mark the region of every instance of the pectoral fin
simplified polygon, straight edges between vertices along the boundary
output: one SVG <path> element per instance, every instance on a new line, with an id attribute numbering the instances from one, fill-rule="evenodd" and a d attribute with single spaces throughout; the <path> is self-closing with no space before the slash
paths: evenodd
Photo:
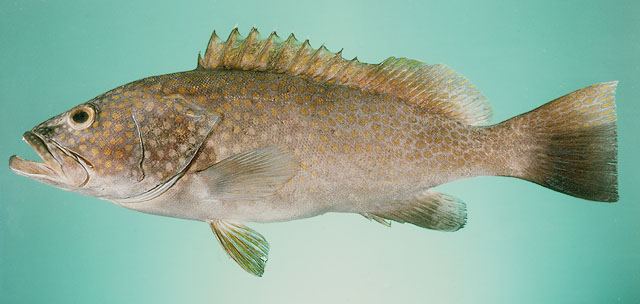
<path id="1" fill-rule="evenodd" d="M 209 223 L 217 239 L 231 258 L 235 261 L 245 270 L 250 273 L 259 277 L 263 275 L 265 265 L 268 259 L 269 245 L 265 238 L 259 233 L 243 225 L 228 222 L 220 220 L 215 220 Z"/>
<path id="2" fill-rule="evenodd" d="M 388 226 L 390 220 L 402 223 L 410 223 L 420 227 L 436 230 L 445 231 L 456 231 L 463 227 L 466 222 L 466 207 L 464 203 L 458 199 L 449 195 L 432 191 L 424 191 L 406 198 L 392 201 L 380 206 L 375 210 L 368 212 L 363 212 L 362 215 L 369 219 L 374 220 Z"/>
<path id="3" fill-rule="evenodd" d="M 210 192 L 218 199 L 232 201 L 252 201 L 272 194 L 290 179 L 297 172 L 298 164 L 289 153 L 275 147 L 266 147 L 245 152 L 229 157 L 198 173 L 210 187 Z"/>

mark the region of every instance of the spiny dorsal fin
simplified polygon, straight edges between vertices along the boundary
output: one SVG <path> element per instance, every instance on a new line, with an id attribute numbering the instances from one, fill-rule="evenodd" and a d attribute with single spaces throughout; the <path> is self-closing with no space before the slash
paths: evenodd
<path id="1" fill-rule="evenodd" d="M 323 83 L 342 85 L 371 92 L 395 96 L 403 100 L 420 106 L 435 114 L 440 114 L 461 122 L 472 125 L 486 124 L 491 116 L 491 110 L 486 100 L 475 87 L 463 77 L 444 65 L 430 65 L 411 59 L 391 57 L 378 64 L 369 64 L 360 62 L 355 58 L 349 61 L 343 58 L 341 52 L 333 53 L 327 50 L 324 45 L 316 49 L 311 47 L 308 40 L 300 43 L 292 33 L 284 42 L 274 31 L 265 39 L 260 39 L 258 30 L 253 28 L 246 38 L 242 38 L 237 28 L 233 28 L 227 40 L 222 42 L 214 30 L 203 58 L 198 58 L 198 68 L 211 69 L 228 69 L 275 72 L 301 77 Z"/>

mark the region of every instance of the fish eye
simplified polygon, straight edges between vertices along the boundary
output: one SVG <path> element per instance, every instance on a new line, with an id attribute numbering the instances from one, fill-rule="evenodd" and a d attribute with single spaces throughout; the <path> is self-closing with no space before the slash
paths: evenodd
<path id="1" fill-rule="evenodd" d="M 82 105 L 70 111 L 67 118 L 68 124 L 73 128 L 77 130 L 81 130 L 86 128 L 90 126 L 93 122 L 95 118 L 95 110 L 90 106 L 86 105 Z"/>

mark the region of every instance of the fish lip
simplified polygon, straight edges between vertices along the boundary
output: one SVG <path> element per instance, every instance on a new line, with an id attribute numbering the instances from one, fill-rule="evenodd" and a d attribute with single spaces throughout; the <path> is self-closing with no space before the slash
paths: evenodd
<path id="1" fill-rule="evenodd" d="M 9 165 L 10 169 L 18 174 L 28 176 L 46 178 L 55 178 L 59 177 L 60 164 L 51 151 L 43 137 L 36 133 L 31 131 L 27 131 L 23 135 L 22 139 L 36 152 L 42 161 L 40 162 L 36 161 L 26 160 L 16 155 L 12 155 L 9 160 Z"/>
<path id="2" fill-rule="evenodd" d="M 28 131 L 23 134 L 23 140 L 35 150 L 43 162 L 25 160 L 15 155 L 11 156 L 9 160 L 9 168 L 17 174 L 24 176 L 68 190 L 76 190 L 87 185 L 90 179 L 90 175 L 88 167 L 93 169 L 93 165 L 86 159 L 77 153 L 61 145 L 54 140 L 46 137 L 35 131 Z"/>

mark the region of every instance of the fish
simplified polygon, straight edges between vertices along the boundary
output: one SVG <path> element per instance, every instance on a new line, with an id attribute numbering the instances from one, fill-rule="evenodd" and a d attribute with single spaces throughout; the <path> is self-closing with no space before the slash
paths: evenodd
<path id="1" fill-rule="evenodd" d="M 283 40 L 274 32 L 264 39 L 255 27 L 244 37 L 236 27 L 223 42 L 214 31 L 203 56 L 198 56 L 195 70 L 148 77 L 117 87 L 43 122 L 23 134 L 23 140 L 37 152 L 42 161 L 26 160 L 14 155 L 9 158 L 9 167 L 17 174 L 69 191 L 99 198 L 129 209 L 150 214 L 206 222 L 229 257 L 250 274 L 263 276 L 270 246 L 264 236 L 245 225 L 250 222 L 268 223 L 303 219 L 331 212 L 356 214 L 390 227 L 391 222 L 406 223 L 437 231 L 455 232 L 465 225 L 468 213 L 463 199 L 432 189 L 436 186 L 465 178 L 481 176 L 505 176 L 525 180 L 581 199 L 604 202 L 618 202 L 615 81 L 594 84 L 558 98 L 528 112 L 495 124 L 490 123 L 491 107 L 486 99 L 468 79 L 442 64 L 429 64 L 412 59 L 391 57 L 375 65 L 343 58 L 342 51 L 333 53 L 324 46 L 312 48 L 308 40 L 301 42 L 292 34 Z"/>

